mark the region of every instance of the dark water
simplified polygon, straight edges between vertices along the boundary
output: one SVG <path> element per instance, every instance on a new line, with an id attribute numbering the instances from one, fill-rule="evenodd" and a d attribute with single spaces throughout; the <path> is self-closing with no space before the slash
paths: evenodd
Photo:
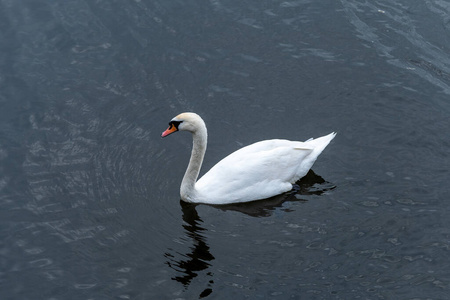
<path id="1" fill-rule="evenodd" d="M 209 1 L 0 1 L 0 299 L 447 299 L 450 292 L 450 155 L 450 4 L 447 0 Z M 182 111 L 195 111 L 204 117 L 209 129 L 209 144 L 203 170 L 240 147 L 262 139 L 283 138 L 302 140 L 335 131 L 339 134 L 314 164 L 315 176 L 302 193 L 249 205 L 224 208 L 182 205 L 179 200 L 179 185 L 190 155 L 190 135 L 179 133 L 161 141 L 160 135 L 171 118 Z"/>

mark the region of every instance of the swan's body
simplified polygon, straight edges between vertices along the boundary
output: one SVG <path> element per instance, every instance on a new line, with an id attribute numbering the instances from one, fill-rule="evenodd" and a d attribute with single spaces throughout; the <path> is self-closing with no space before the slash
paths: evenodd
<path id="1" fill-rule="evenodd" d="M 180 190 L 181 199 L 187 202 L 215 204 L 226 204 L 251 201 L 268 198 L 291 190 L 294 183 L 307 174 L 319 155 L 334 137 L 335 133 L 315 139 L 311 139 L 305 142 L 274 139 L 261 141 L 237 150 L 223 159 L 214 166 L 202 177 L 197 181 L 207 144 L 207 132 L 205 124 L 201 117 L 194 113 L 182 113 L 171 120 L 169 128 L 162 134 L 162 138 L 179 130 L 191 131 L 193 138 L 193 147 L 190 161 L 182 182 Z"/>

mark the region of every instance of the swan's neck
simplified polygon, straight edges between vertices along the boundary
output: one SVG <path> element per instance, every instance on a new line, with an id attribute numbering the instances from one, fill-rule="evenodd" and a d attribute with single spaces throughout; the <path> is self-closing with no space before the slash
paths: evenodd
<path id="1" fill-rule="evenodd" d="M 207 143 L 207 131 L 205 127 L 199 129 L 193 133 L 193 146 L 190 161 L 182 181 L 180 192 L 181 198 L 186 201 L 193 202 L 196 195 L 195 184 L 197 180 L 203 160 L 206 149 Z"/>

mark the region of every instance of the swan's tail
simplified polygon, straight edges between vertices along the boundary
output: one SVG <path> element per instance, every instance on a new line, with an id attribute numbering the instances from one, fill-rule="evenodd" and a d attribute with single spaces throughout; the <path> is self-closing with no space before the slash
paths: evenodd
<path id="1" fill-rule="evenodd" d="M 314 152 L 316 157 L 320 155 L 321 153 L 331 141 L 332 140 L 333 140 L 337 133 L 333 132 L 325 136 L 320 137 L 315 139 L 311 139 L 306 142 L 309 146 L 310 144 L 314 150 L 312 152 L 313 154 Z"/>
<path id="2" fill-rule="evenodd" d="M 310 139 L 303 143 L 306 149 L 310 150 L 310 152 L 301 162 L 297 170 L 295 181 L 296 181 L 305 176 L 310 169 L 313 165 L 317 158 L 336 135 L 337 133 L 333 132 L 329 134 L 315 139 Z"/>

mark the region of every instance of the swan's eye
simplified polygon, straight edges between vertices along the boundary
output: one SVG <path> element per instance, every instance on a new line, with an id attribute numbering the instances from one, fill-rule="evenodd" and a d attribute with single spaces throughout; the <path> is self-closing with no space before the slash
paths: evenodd
<path id="1" fill-rule="evenodd" d="M 178 131 L 178 127 L 181 122 L 182 124 L 182 121 L 173 121 L 169 122 L 169 127 L 170 125 L 169 129 L 172 129 L 174 126 Z"/>

